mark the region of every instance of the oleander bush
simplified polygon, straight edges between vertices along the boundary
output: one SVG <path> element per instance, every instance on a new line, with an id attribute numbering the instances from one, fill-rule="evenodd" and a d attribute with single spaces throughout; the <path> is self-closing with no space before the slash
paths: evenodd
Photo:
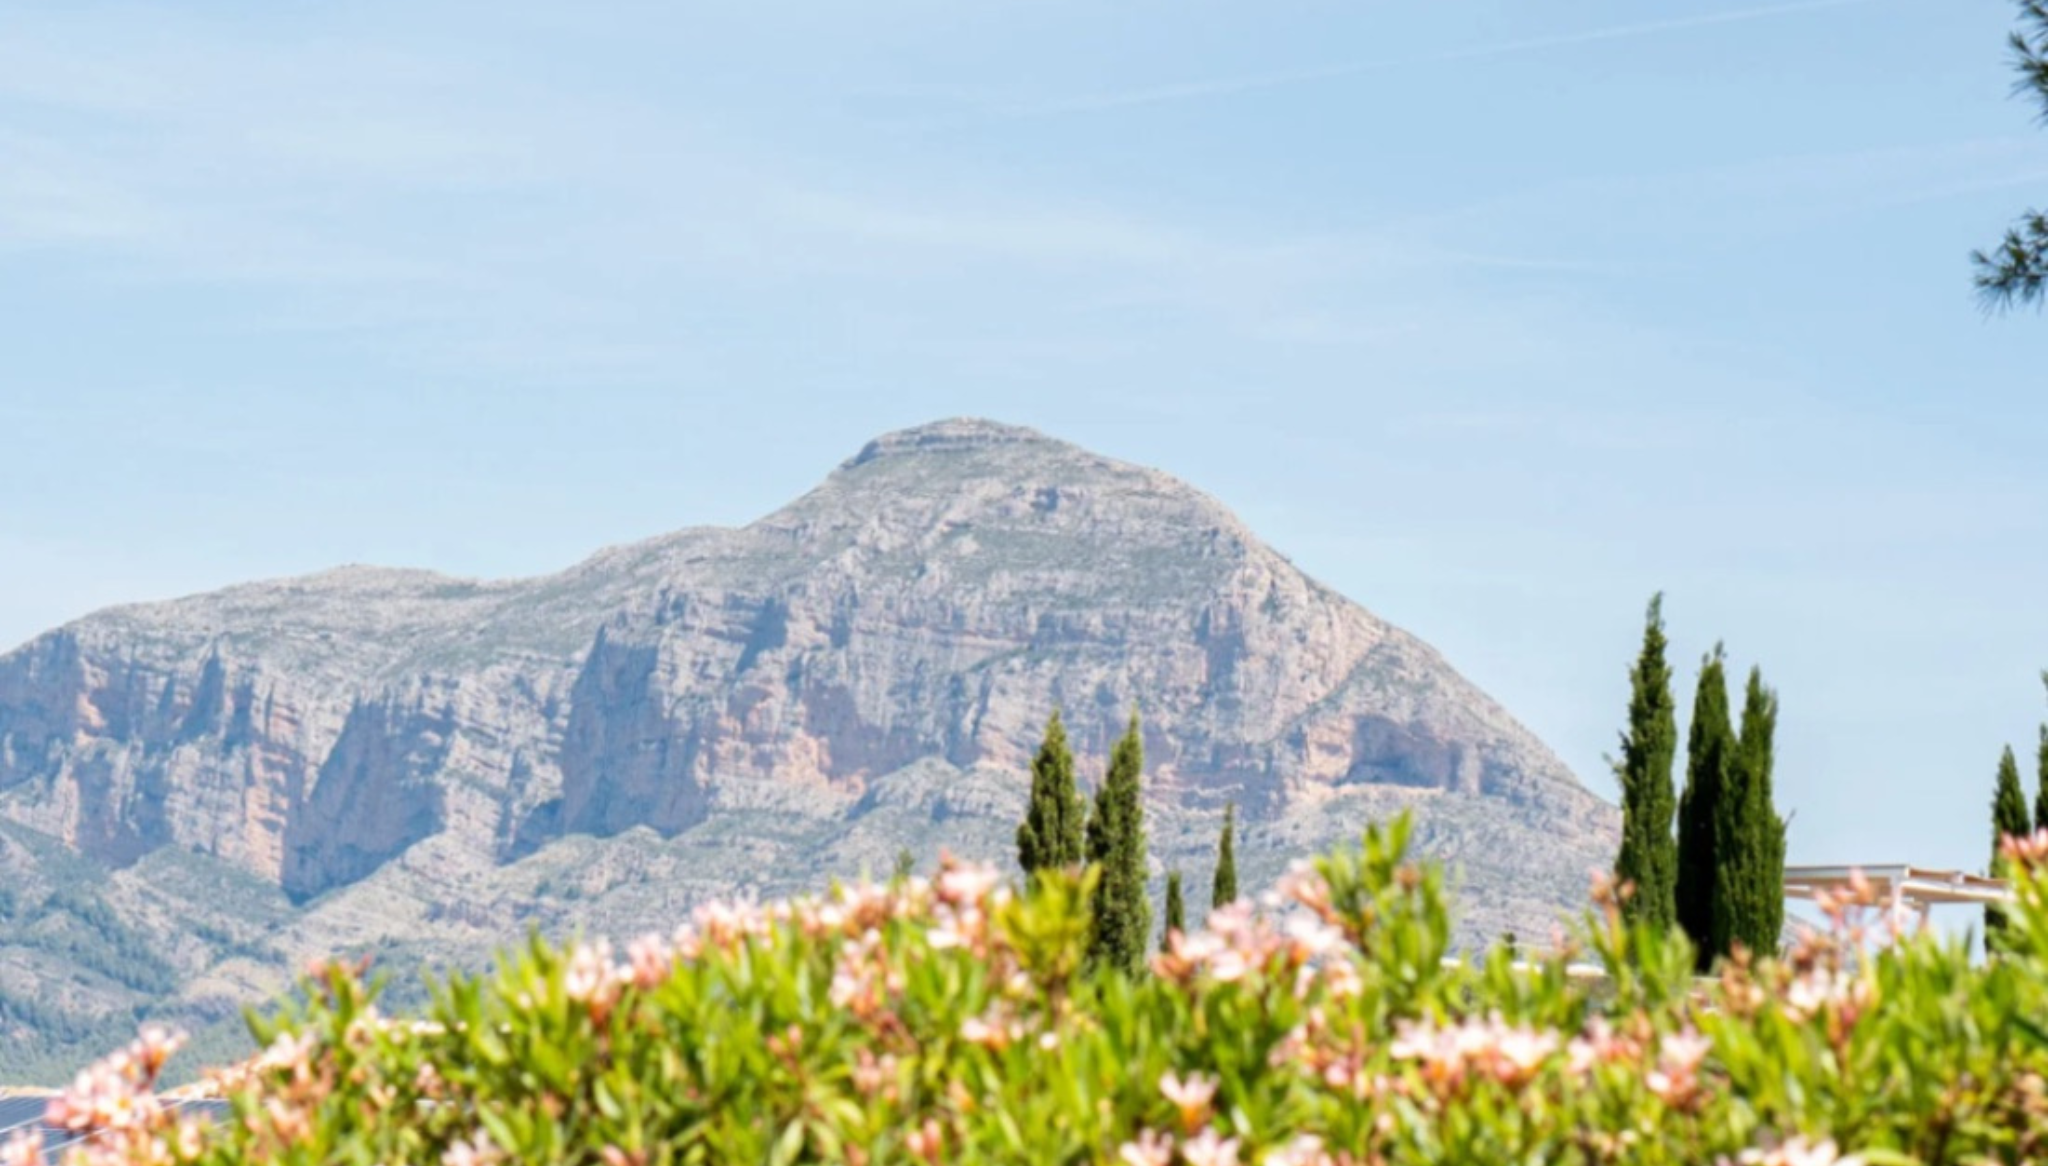
<path id="1" fill-rule="evenodd" d="M 50 1115 L 77 1138 L 68 1155 L 103 1163 L 593 1163 L 1114 1163 L 1132 1166 L 1335 1163 L 2010 1163 L 2048 1160 L 2048 833 L 2009 844 L 2018 892 L 2010 953 L 1974 965 L 1963 940 L 1888 934 L 1866 894 L 1824 904 L 1833 924 L 1775 959 L 1727 961 L 1713 981 L 1696 980 L 1684 942 L 1623 926 L 1611 894 L 1599 894 L 1578 946 L 1518 967 L 1503 950 L 1476 962 L 1446 961 L 1448 928 L 1440 874 L 1405 860 L 1405 822 L 1294 871 L 1262 906 L 1224 909 L 1134 977 L 1087 968 L 1088 877 L 1042 875 L 1022 898 L 991 869 L 947 862 L 935 873 L 767 908 L 708 906 L 674 936 L 638 940 L 618 956 L 599 943 L 556 949 L 536 941 L 487 976 L 449 978 L 422 1017 L 385 1018 L 360 970 L 331 965 L 308 977 L 304 1002 L 258 1032 L 266 1053 L 217 1079 L 234 1115 L 203 1124 L 147 1092 L 175 1040 L 153 1031 L 81 1078 Z M 1596 982 L 1569 973 L 1573 959 L 1605 968 Z"/>

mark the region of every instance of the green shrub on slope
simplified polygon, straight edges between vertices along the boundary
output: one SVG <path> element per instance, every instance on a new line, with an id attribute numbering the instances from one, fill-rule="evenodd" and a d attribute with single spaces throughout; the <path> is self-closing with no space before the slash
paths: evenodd
<path id="1" fill-rule="evenodd" d="M 1175 944 L 1138 977 L 1086 971 L 1089 886 L 1074 877 L 1041 877 L 1029 898 L 1017 898 L 992 869 L 948 864 L 931 880 L 906 879 L 763 909 L 710 907 L 674 937 L 638 940 L 619 958 L 600 945 L 560 950 L 535 942 L 488 977 L 449 979 L 424 1018 L 385 1019 L 355 971 L 330 966 L 307 984 L 310 1002 L 261 1035 L 270 1051 L 223 1080 L 239 1117 L 205 1129 L 133 1093 L 152 1076 L 164 1039 L 152 1034 L 58 1105 L 98 1161 L 133 1163 L 593 1163 L 1117 1163 L 1129 1166 L 1338 1163 L 1758 1163 L 2039 1161 L 2048 1150 L 2048 1045 L 2040 1028 L 2048 1001 L 2048 835 L 2018 844 L 2012 954 L 1973 968 L 1963 943 L 1928 937 L 1866 945 L 1859 902 L 1829 904 L 1837 925 L 1777 962 L 1730 961 L 1715 982 L 1696 982 L 1683 944 L 1623 927 L 1611 902 L 1588 924 L 1583 952 L 1608 972 L 1596 990 L 1571 974 L 1564 955 L 1521 969 L 1500 951 L 1478 966 L 1446 963 L 1447 924 L 1438 873 L 1404 862 L 1405 822 L 1292 874 L 1260 913 L 1241 903 Z"/>

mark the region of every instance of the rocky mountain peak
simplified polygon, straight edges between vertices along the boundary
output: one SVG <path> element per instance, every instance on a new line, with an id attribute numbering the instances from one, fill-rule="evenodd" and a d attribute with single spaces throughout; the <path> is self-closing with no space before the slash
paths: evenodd
<path id="1" fill-rule="evenodd" d="M 1151 580 L 1160 597 L 1183 583 L 1200 592 L 1226 562 L 1273 556 L 1222 503 L 1168 474 L 1104 456 L 1027 428 L 976 419 L 953 419 L 875 438 L 806 496 L 739 533 L 767 552 L 775 539 L 786 540 L 792 549 L 827 556 L 849 553 L 894 563 L 904 555 L 932 556 L 914 568 L 924 576 L 948 562 L 979 578 L 983 567 L 1025 570 L 1034 565 L 1063 568 L 1086 560 L 1102 585 L 1117 580 L 1143 586 L 1142 573 L 1169 563 L 1184 570 L 1165 570 Z"/>
<path id="2" fill-rule="evenodd" d="M 851 469 L 885 457 L 978 450 L 1007 446 L 1033 447 L 1045 454 L 1077 454 L 1082 452 L 1079 448 L 1026 427 L 977 418 L 959 417 L 940 420 L 882 435 L 867 443 L 860 452 L 840 466 L 842 470 Z"/>
<path id="3" fill-rule="evenodd" d="M 829 876 L 884 868 L 901 846 L 1004 858 L 1042 723 L 1061 708 L 1085 772 L 1099 766 L 1133 706 L 1142 711 L 1158 861 L 1201 869 L 1223 804 L 1237 803 L 1247 827 L 1238 857 L 1248 884 L 1398 808 L 1419 814 L 1423 846 L 1463 867 L 1468 933 L 1547 927 L 1551 913 L 1582 898 L 1586 869 L 1607 864 L 1616 822 L 1547 749 L 1423 642 L 1309 579 L 1206 494 L 1164 473 L 1115 461 L 1021 427 L 957 418 L 878 437 L 802 498 L 746 528 L 690 530 L 602 552 L 555 575 L 491 583 L 362 566 L 95 614 L 0 657 L 0 823 L 117 873 L 183 855 L 288 894 L 307 950 L 407 936 L 429 942 L 452 894 L 483 937 L 512 937 L 532 918 L 599 917 L 637 928 L 657 886 L 667 909 L 704 894 L 806 888 Z M 531 876 L 570 856 L 611 873 L 567 903 Z"/>

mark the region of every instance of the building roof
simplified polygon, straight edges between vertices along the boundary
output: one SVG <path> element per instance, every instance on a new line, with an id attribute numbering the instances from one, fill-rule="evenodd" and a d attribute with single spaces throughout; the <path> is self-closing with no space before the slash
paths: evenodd
<path id="1" fill-rule="evenodd" d="M 1871 865 L 1789 866 L 1784 869 L 1785 893 L 1788 898 L 1813 899 L 1819 891 L 1837 892 L 1851 888 L 1860 877 L 1883 897 L 1916 907 L 1950 903 L 2007 903 L 2013 901 L 2013 892 L 2004 880 L 1962 871 L 1930 869 L 1903 864 L 1875 864 Z"/>

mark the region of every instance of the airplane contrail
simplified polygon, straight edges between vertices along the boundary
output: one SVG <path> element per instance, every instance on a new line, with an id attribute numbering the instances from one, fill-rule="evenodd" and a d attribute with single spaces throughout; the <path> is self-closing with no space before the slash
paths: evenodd
<path id="1" fill-rule="evenodd" d="M 1541 36 L 1415 57 L 1381 59 L 1316 69 L 1238 76 L 1010 106 L 1001 112 L 1026 116 L 1082 112 L 1237 94 L 1342 78 L 1415 65 L 1489 58 L 1783 16 L 1819 10 L 1871 4 L 1878 0 L 1795 0 L 1787 3 Z"/>

